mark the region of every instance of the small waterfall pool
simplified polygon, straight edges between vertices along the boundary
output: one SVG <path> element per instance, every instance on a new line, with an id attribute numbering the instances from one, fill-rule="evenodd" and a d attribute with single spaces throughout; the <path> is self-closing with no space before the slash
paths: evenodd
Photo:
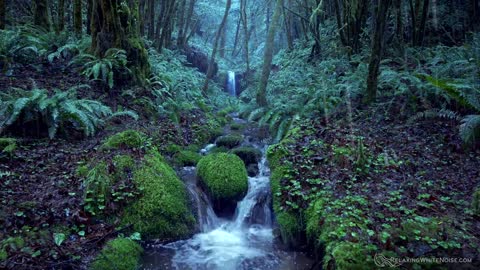
<path id="1" fill-rule="evenodd" d="M 181 175 L 198 206 L 197 212 L 201 232 L 188 239 L 167 244 L 151 245 L 146 248 L 142 269 L 149 270 L 157 269 L 168 270 L 172 269 L 185 270 L 262 270 L 270 269 L 294 270 L 303 270 L 310 269 L 312 261 L 301 253 L 281 251 L 278 247 L 273 232 L 270 198 L 269 169 L 266 163 L 265 152 L 266 147 L 261 147 L 264 155 L 259 163 L 259 172 L 257 176 L 248 178 L 249 186 L 246 196 L 237 205 L 235 216 L 232 220 L 221 219 L 216 216 L 206 196 L 197 186 L 194 166 L 185 168 Z"/>

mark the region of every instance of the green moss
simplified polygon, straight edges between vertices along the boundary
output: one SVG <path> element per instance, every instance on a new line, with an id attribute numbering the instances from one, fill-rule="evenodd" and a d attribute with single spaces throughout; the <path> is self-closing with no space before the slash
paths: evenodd
<path id="1" fill-rule="evenodd" d="M 1 249 L 0 250 L 0 262 L 4 261 L 8 258 L 8 254 L 6 250 L 5 249 L 5 248 Z"/>
<path id="2" fill-rule="evenodd" d="M 232 123 L 230 126 L 231 130 L 239 131 L 244 129 L 245 128 L 245 124 L 237 123 Z"/>
<path id="3" fill-rule="evenodd" d="M 220 147 L 225 147 L 231 149 L 240 145 L 243 140 L 243 137 L 239 135 L 227 135 L 225 136 L 219 137 L 216 141 L 216 145 Z"/>
<path id="4" fill-rule="evenodd" d="M 200 159 L 201 159 L 201 155 L 196 152 L 188 151 L 186 149 L 175 154 L 174 159 L 175 164 L 179 165 L 180 166 L 196 166 Z"/>
<path id="5" fill-rule="evenodd" d="M 238 156 L 243 160 L 246 165 L 259 163 L 258 162 L 262 155 L 261 151 L 253 147 L 240 147 L 232 150 L 232 153 Z"/>
<path id="6" fill-rule="evenodd" d="M 212 154 L 217 153 L 228 153 L 229 151 L 230 150 L 224 147 L 218 147 L 216 146 L 214 147 L 208 152 Z"/>
<path id="7" fill-rule="evenodd" d="M 168 144 L 165 149 L 165 153 L 167 154 L 171 154 L 172 155 L 177 153 L 181 151 L 182 149 L 182 147 L 176 144 L 170 143 L 172 144 Z"/>
<path id="8" fill-rule="evenodd" d="M 124 173 L 133 171 L 135 167 L 135 162 L 133 158 L 131 156 L 127 155 L 115 155 L 113 159 L 113 163 L 115 167 L 115 170 L 117 174 L 118 177 L 123 176 Z"/>
<path id="9" fill-rule="evenodd" d="M 17 144 L 16 139 L 12 138 L 0 138 L 0 154 L 5 154 L 11 157 L 12 157 L 17 147 Z"/>
<path id="10" fill-rule="evenodd" d="M 474 214 L 479 215 L 480 215 L 480 188 L 476 188 L 478 189 L 474 192 L 473 197 L 472 206 Z"/>
<path id="11" fill-rule="evenodd" d="M 91 270 L 134 270 L 138 268 L 139 264 L 140 257 L 143 252 L 142 247 L 137 243 L 127 238 L 118 238 L 107 242 L 107 243 L 100 253 L 95 259 L 91 265 Z"/>
<path id="12" fill-rule="evenodd" d="M 324 262 L 324 269 L 348 270 L 352 269 L 365 270 L 376 269 L 370 252 L 371 247 L 365 246 L 359 243 L 345 242 L 340 242 L 334 246 L 333 250 Z M 329 267 L 333 262 L 334 268 Z"/>
<path id="13" fill-rule="evenodd" d="M 288 155 L 288 151 L 283 144 L 277 144 L 269 147 L 268 147 L 266 155 L 267 155 L 267 159 L 271 169 L 275 170 L 274 169 L 281 166 L 281 162 L 284 157 Z"/>
<path id="14" fill-rule="evenodd" d="M 133 230 L 149 238 L 169 239 L 185 237 L 191 233 L 193 229 L 195 221 L 187 206 L 187 196 L 184 184 L 180 181 L 175 172 L 164 160 L 162 156 L 154 151 L 145 156 L 143 164 L 134 173 L 134 181 L 139 188 L 143 190 L 143 194 L 139 199 L 128 206 L 125 211 L 122 221 L 123 224 L 133 224 Z"/>
<path id="15" fill-rule="evenodd" d="M 101 148 L 109 150 L 109 149 L 128 148 L 138 148 L 144 145 L 144 141 L 145 136 L 141 133 L 137 131 L 133 130 L 128 130 L 121 132 L 114 135 L 108 138 L 104 143 Z"/>
<path id="16" fill-rule="evenodd" d="M 238 157 L 236 155 L 223 153 L 219 153 L 217 154 L 212 154 L 202 158 L 198 164 L 197 169 L 199 177 L 200 176 L 202 184 L 206 187 L 208 194 L 215 200 L 238 200 L 247 192 L 248 186 L 248 177 L 244 162 Z"/>
<path id="17" fill-rule="evenodd" d="M 77 168 L 76 173 L 76 174 L 78 177 L 82 177 L 82 178 L 87 176 L 89 171 L 88 165 L 81 165 Z"/>

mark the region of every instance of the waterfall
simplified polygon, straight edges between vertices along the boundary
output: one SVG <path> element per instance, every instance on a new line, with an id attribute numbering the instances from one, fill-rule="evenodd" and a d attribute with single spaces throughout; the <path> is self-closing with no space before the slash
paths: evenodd
<path id="1" fill-rule="evenodd" d="M 234 71 L 229 71 L 228 74 L 227 87 L 228 91 L 231 96 L 235 96 L 237 95 L 236 86 L 236 76 Z"/>
<path id="2" fill-rule="evenodd" d="M 238 203 L 233 220 L 220 219 L 216 216 L 206 195 L 198 188 L 194 171 L 194 167 L 184 168 L 182 178 L 185 182 L 194 202 L 197 206 L 197 219 L 199 220 L 200 232 L 189 239 L 156 246 L 154 252 L 148 252 L 144 257 L 143 270 L 180 270 L 184 269 L 207 270 L 253 270 L 276 269 L 310 269 L 310 260 L 301 254 L 282 251 L 276 247 L 272 221 L 270 185 L 269 176 L 270 172 L 265 158 L 266 145 L 255 146 L 262 150 L 262 160 L 258 163 L 259 171 L 257 176 L 248 178 L 249 187 L 246 196 Z"/>

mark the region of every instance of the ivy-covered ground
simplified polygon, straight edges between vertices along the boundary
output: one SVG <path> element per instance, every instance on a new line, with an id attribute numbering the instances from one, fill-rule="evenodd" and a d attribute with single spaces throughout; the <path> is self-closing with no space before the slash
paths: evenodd
<path id="1" fill-rule="evenodd" d="M 323 117 L 314 117 L 295 122 L 294 127 L 281 143 L 269 149 L 269 160 L 273 166 L 272 182 L 275 194 L 274 205 L 284 238 L 292 245 L 301 244 L 304 236 L 326 269 L 375 269 L 374 256 L 380 253 L 388 258 L 445 257 L 470 258 L 474 263 L 466 264 L 443 264 L 442 267 L 467 267 L 464 269 L 477 269 L 480 265 L 480 229 L 479 210 L 474 201 L 473 194 L 480 181 L 480 157 L 478 149 L 464 147 L 456 132 L 457 123 L 453 121 L 433 121 L 423 120 L 411 121 L 389 111 L 386 105 L 381 103 L 371 109 L 365 110 L 345 106 L 333 116 L 327 124 Z M 438 264 L 422 265 L 438 270 Z M 406 263 L 404 267 L 420 267 Z"/>

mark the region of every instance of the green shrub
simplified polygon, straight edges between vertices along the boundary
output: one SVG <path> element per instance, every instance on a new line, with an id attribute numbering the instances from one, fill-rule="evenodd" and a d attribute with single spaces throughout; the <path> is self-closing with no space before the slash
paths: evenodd
<path id="1" fill-rule="evenodd" d="M 206 187 L 208 193 L 213 200 L 220 200 L 235 201 L 240 199 L 247 192 L 248 186 L 248 177 L 244 162 L 240 158 L 232 154 L 221 153 L 217 154 L 211 154 L 206 156 L 201 159 L 197 167 L 199 177 L 200 176 L 202 184 Z"/>
<path id="2" fill-rule="evenodd" d="M 175 163 L 180 166 L 196 166 L 199 161 L 201 158 L 200 154 L 196 152 L 184 150 L 175 154 L 174 159 Z"/>
<path id="3" fill-rule="evenodd" d="M 84 207 L 85 211 L 93 215 L 103 212 L 108 202 L 112 184 L 112 180 L 108 172 L 108 168 L 106 162 L 100 162 L 93 168 L 89 171 L 84 181 Z"/>
<path id="4" fill-rule="evenodd" d="M 122 132 L 121 132 L 114 135 L 110 137 L 106 140 L 102 146 L 102 149 L 116 149 L 125 147 L 130 148 L 139 148 L 143 146 L 145 141 L 145 135 L 135 130 L 127 130 Z"/>
<path id="5" fill-rule="evenodd" d="M 0 156 L 1 158 L 1 154 L 5 154 L 11 157 L 12 156 L 13 156 L 15 149 L 16 151 L 17 146 L 16 139 L 12 138 L 0 138 Z"/>
<path id="6" fill-rule="evenodd" d="M 132 240 L 127 238 L 117 238 L 106 243 L 106 244 L 100 253 L 96 257 L 91 265 L 91 270 L 134 270 L 138 268 L 141 254 L 143 253 L 143 249 L 139 244 Z"/>
<path id="7" fill-rule="evenodd" d="M 250 164 L 254 164 L 258 163 L 262 155 L 261 151 L 253 147 L 240 147 L 232 150 L 231 152 L 241 158 L 247 166 Z"/>
<path id="8" fill-rule="evenodd" d="M 127 207 L 122 218 L 123 225 L 133 224 L 133 230 L 140 233 L 144 236 L 150 238 L 168 239 L 181 238 L 189 235 L 193 231 L 195 220 L 188 208 L 188 201 L 185 186 L 177 176 L 174 170 L 166 163 L 161 155 L 157 153 L 151 152 L 144 157 L 143 164 L 133 174 L 133 180 L 137 187 L 143 191 L 142 196 Z"/>
<path id="9" fill-rule="evenodd" d="M 228 135 L 220 137 L 216 140 L 216 145 L 219 147 L 224 147 L 230 149 L 234 148 L 240 145 L 243 140 L 243 137 L 239 135 Z"/>
<path id="10" fill-rule="evenodd" d="M 0 95 L 0 129 L 7 129 L 11 127 L 24 125 L 30 123 L 35 123 L 37 126 L 46 127 L 50 138 L 54 138 L 59 128 L 66 128 L 70 122 L 72 127 L 78 126 L 76 128 L 84 131 L 85 136 L 90 136 L 95 134 L 97 130 L 105 124 L 105 122 L 113 117 L 122 116 L 129 116 L 137 119 L 138 116 L 133 111 L 125 111 L 113 113 L 110 108 L 97 101 L 76 98 L 76 88 L 71 88 L 70 90 L 62 92 L 57 90 L 57 93 L 51 97 L 48 96 L 48 91 L 43 89 L 35 89 L 31 91 L 18 90 L 14 93 Z"/>

